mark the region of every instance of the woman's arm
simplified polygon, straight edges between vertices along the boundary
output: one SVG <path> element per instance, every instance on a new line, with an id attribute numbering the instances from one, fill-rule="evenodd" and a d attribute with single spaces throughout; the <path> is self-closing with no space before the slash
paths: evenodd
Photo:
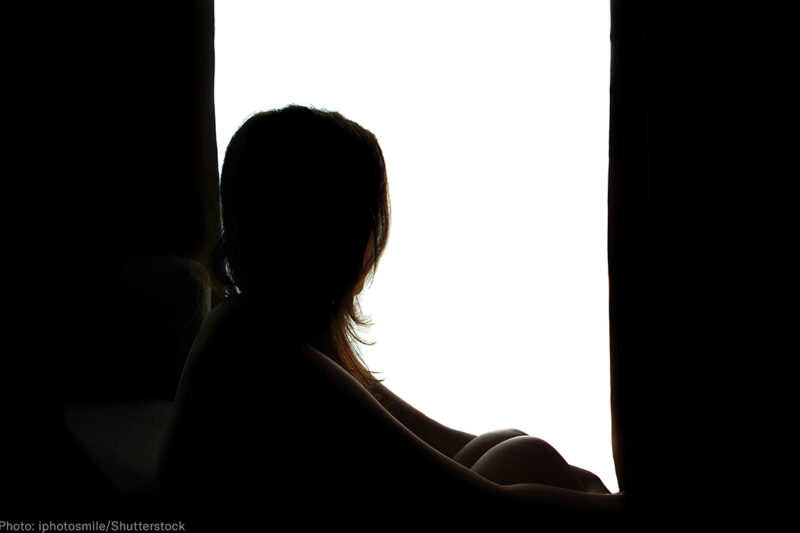
<path id="1" fill-rule="evenodd" d="M 517 429 L 506 429 L 489 432 L 477 436 L 447 427 L 428 417 L 403 400 L 382 384 L 378 384 L 375 395 L 385 409 L 396 419 L 419 438 L 433 448 L 468 468 L 472 468 L 477 461 L 497 445 L 515 437 L 528 435 Z M 598 476 L 587 470 L 563 463 L 572 470 L 572 474 L 582 486 L 580 490 L 598 494 L 610 494 L 608 490 Z M 520 467 L 532 461 L 541 461 L 542 457 L 535 457 L 536 454 L 520 453 L 516 460 Z"/>
<path id="2" fill-rule="evenodd" d="M 376 388 L 376 397 L 384 408 L 396 419 L 419 438 L 430 446 L 448 457 L 452 458 L 470 442 L 475 439 L 475 435 L 449 428 L 428 417 L 403 400 L 379 382 Z"/>

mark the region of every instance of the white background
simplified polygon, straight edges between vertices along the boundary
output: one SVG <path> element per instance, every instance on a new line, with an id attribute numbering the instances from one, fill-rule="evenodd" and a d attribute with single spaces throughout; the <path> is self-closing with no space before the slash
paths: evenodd
<path id="1" fill-rule="evenodd" d="M 220 162 L 233 131 L 252 113 L 295 103 L 338 111 L 374 132 L 380 141 L 387 163 L 393 215 L 389 244 L 374 281 L 361 300 L 375 324 L 366 335 L 377 343 L 362 349 L 366 363 L 394 392 L 442 423 L 474 434 L 513 426 L 551 442 L 570 463 L 595 471 L 612 491 L 617 489 L 611 450 L 609 391 L 608 287 L 606 247 L 609 63 L 609 6 L 601 0 L 552 0 L 254 1 L 216 1 L 216 104 Z"/>

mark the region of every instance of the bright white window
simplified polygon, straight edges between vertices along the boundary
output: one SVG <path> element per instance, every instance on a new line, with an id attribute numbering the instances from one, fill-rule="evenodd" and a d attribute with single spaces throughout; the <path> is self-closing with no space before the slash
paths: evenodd
<path id="1" fill-rule="evenodd" d="M 609 62 L 609 6 L 598 0 L 497 0 L 309 1 L 276 2 L 227 0 L 216 2 L 216 106 L 220 162 L 232 133 L 251 113 L 295 103 L 338 111 L 377 134 L 386 158 L 393 212 L 390 241 L 374 282 L 361 299 L 375 324 L 367 336 L 378 343 L 363 350 L 366 362 L 391 389 L 430 416 L 449 426 L 475 433 L 513 426 L 551 442 L 570 463 L 595 471 L 612 491 L 617 489 L 611 450 L 609 389 L 608 288 L 606 246 Z"/>

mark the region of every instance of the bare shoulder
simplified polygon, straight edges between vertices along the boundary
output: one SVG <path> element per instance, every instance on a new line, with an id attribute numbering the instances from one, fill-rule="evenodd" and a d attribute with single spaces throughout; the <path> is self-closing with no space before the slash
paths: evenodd
<path id="1" fill-rule="evenodd" d="M 232 299 L 223 302 L 212 309 L 205 319 L 191 348 L 187 361 L 185 373 L 186 377 L 195 377 L 199 373 L 212 373 L 238 371 L 245 375 L 251 375 L 255 372 L 267 370 L 263 367 L 268 363 L 277 371 L 279 366 L 293 359 L 287 351 L 299 352 L 303 344 L 300 339 L 294 339 L 282 328 L 255 304 L 242 299 Z M 217 380 L 223 376 L 216 375 Z"/>
<path id="2" fill-rule="evenodd" d="M 297 335 L 292 335 L 289 328 L 247 300 L 231 300 L 223 303 L 213 309 L 206 319 L 192 347 L 180 386 L 179 396 L 182 403 L 193 403 L 205 397 L 213 398 L 217 405 L 235 405 L 239 415 L 256 412 L 282 420 L 286 426 L 295 426 L 300 420 L 319 429 L 333 420 L 343 423 L 352 417 L 370 418 L 378 425 L 377 419 L 386 418 L 383 426 L 393 420 L 368 391 L 336 363 Z"/>

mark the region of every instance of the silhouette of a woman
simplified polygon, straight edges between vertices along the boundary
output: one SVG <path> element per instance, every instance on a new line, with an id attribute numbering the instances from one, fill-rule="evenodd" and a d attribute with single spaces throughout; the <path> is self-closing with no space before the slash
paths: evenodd
<path id="1" fill-rule="evenodd" d="M 273 510 L 302 501 L 315 508 L 384 509 L 392 500 L 410 508 L 443 511 L 452 505 L 476 508 L 504 502 L 537 502 L 548 485 L 570 489 L 577 494 L 608 493 L 597 476 L 571 466 L 547 443 L 513 429 L 476 436 L 448 428 L 418 412 L 376 380 L 359 359 L 357 327 L 366 323 L 359 312 L 358 295 L 376 268 L 389 236 L 390 207 L 384 159 L 375 135 L 337 113 L 292 106 L 254 115 L 243 124 L 229 144 L 221 172 L 222 235 L 208 270 L 208 283 L 226 297 L 210 314 L 193 346 L 182 377 L 160 463 L 160 480 L 169 500 L 204 515 L 223 507 L 230 513 L 270 504 Z"/>

